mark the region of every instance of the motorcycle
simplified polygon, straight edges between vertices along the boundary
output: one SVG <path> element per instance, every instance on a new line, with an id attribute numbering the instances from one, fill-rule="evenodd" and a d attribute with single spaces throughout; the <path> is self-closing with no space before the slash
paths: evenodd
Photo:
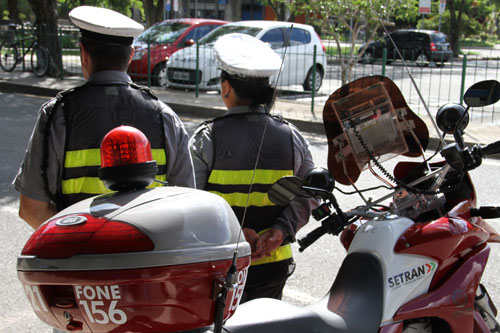
<path id="1" fill-rule="evenodd" d="M 101 178 L 113 192 L 85 200 L 65 209 L 43 224 L 29 239 L 18 260 L 18 276 L 37 316 L 52 327 L 68 331 L 119 332 L 346 332 L 500 332 L 496 317 L 497 311 L 485 288 L 480 282 L 490 251 L 489 242 L 500 242 L 500 237 L 484 219 L 500 217 L 500 207 L 477 207 L 475 190 L 467 171 L 479 167 L 483 158 L 500 152 L 500 141 L 484 146 L 466 147 L 462 137 L 468 121 L 468 108 L 491 105 L 500 99 L 500 84 L 496 81 L 481 81 L 469 88 L 464 97 L 467 109 L 455 103 L 443 106 L 436 115 L 437 127 L 446 134 L 453 134 L 454 141 L 439 148 L 444 161 L 430 162 L 422 156 L 430 139 L 425 123 L 409 109 L 398 87 L 387 77 L 371 76 L 353 81 L 334 92 L 325 104 L 323 115 L 329 148 L 328 169 L 313 169 L 301 180 L 295 177 L 284 177 L 273 185 L 267 196 L 277 204 L 286 205 L 297 196 L 314 197 L 323 202 L 312 214 L 322 225 L 298 241 L 301 252 L 325 234 L 338 235 L 347 252 L 331 288 L 323 299 L 306 307 L 298 307 L 276 299 L 257 299 L 239 305 L 250 261 L 251 248 L 241 235 L 239 223 L 226 202 L 216 195 L 192 189 L 172 187 L 145 188 L 152 183 L 156 169 L 150 155 L 136 152 L 140 135 L 129 129 L 103 141 Z M 375 168 L 395 184 L 388 194 L 347 211 L 341 209 L 332 193 L 336 181 L 356 188 L 355 183 L 362 171 Z M 420 162 L 400 161 L 391 175 L 381 163 L 397 155 L 424 159 Z"/>

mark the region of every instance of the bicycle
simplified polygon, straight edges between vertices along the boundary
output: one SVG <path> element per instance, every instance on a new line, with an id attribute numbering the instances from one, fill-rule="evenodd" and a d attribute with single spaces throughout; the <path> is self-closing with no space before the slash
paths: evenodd
<path id="1" fill-rule="evenodd" d="M 7 35 L 6 34 L 7 40 L 0 45 L 0 66 L 4 71 L 9 72 L 13 71 L 18 63 L 24 61 L 24 57 L 31 51 L 30 64 L 31 62 L 31 69 L 37 77 L 42 77 L 47 73 L 49 65 L 49 53 L 47 49 L 39 44 L 35 37 L 33 36 L 17 39 L 16 36 L 17 28 L 15 24 L 9 24 Z M 28 47 L 25 48 L 20 45 L 20 42 L 31 41 Z M 19 49 L 21 47 L 22 55 Z"/>

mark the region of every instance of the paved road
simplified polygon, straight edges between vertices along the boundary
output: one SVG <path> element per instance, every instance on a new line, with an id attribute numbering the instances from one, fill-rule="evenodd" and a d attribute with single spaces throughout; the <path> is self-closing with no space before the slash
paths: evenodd
<path id="1" fill-rule="evenodd" d="M 50 329 L 37 319 L 26 299 L 16 276 L 16 259 L 32 230 L 17 217 L 18 202 L 17 195 L 10 187 L 10 182 L 15 175 L 36 117 L 36 110 L 45 99 L 20 95 L 0 93 L 0 155 L 2 159 L 0 178 L 0 245 L 0 255 L 2 259 L 0 268 L 0 332 L 33 332 L 50 333 Z M 345 254 L 336 237 L 326 236 L 303 253 L 297 253 L 297 246 L 293 245 L 298 268 L 285 288 L 284 299 L 296 305 L 308 304 L 322 297 L 331 286 L 339 266 Z M 482 167 L 471 173 L 478 188 L 480 204 L 498 204 L 498 190 L 494 179 L 498 179 L 500 162 L 496 161 L 484 162 Z M 496 245 L 492 245 L 493 251 L 483 280 L 493 298 L 500 305 L 500 248 Z M 326 167 L 326 147 L 324 138 L 316 135 L 308 135 L 313 155 L 317 165 Z M 346 209 L 351 208 L 360 201 L 355 198 L 338 195 L 340 206 Z M 373 178 L 366 175 L 359 180 L 360 189 L 373 185 Z M 186 126 L 191 133 L 199 123 L 200 119 L 184 119 Z M 317 222 L 311 221 L 300 234 L 317 226 Z M 500 231 L 500 223 L 496 220 L 491 223 Z"/>

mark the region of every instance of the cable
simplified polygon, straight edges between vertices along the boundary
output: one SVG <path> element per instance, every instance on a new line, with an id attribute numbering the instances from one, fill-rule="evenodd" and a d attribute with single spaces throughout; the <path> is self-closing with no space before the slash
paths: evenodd
<path id="1" fill-rule="evenodd" d="M 362 137 L 357 130 L 356 126 L 351 126 L 354 134 L 365 151 L 368 155 L 370 159 L 375 165 L 384 175 L 388 179 L 395 183 L 399 186 L 411 193 L 418 194 L 436 195 L 442 193 L 447 193 L 456 190 L 460 185 L 462 181 L 463 175 L 462 176 L 459 182 L 458 182 L 453 186 L 446 189 L 439 188 L 435 191 L 431 191 L 418 188 L 408 185 L 402 181 L 392 176 L 378 161 L 372 154 Z"/>
<path id="2" fill-rule="evenodd" d="M 349 195 L 358 194 L 361 192 L 361 193 L 375 190 L 383 188 L 384 189 L 393 190 L 393 188 L 392 187 L 388 187 L 384 185 L 380 185 L 380 186 L 373 187 L 365 189 L 353 191 L 352 192 L 344 191 L 337 187 L 334 189 L 345 195 Z"/>

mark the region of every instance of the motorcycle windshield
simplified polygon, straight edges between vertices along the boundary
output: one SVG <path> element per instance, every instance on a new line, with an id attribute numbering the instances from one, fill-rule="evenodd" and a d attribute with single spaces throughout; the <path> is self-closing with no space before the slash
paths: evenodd
<path id="1" fill-rule="evenodd" d="M 426 125 L 408 106 L 401 92 L 392 80 L 383 76 L 370 76 L 358 79 L 337 89 L 329 98 L 325 104 L 323 111 L 323 120 L 328 141 L 328 168 L 330 172 L 341 184 L 348 185 L 356 182 L 361 172 L 367 167 L 370 160 L 376 158 L 379 163 L 395 156 L 403 155 L 411 157 L 417 157 L 422 155 L 429 141 L 429 133 Z"/>

